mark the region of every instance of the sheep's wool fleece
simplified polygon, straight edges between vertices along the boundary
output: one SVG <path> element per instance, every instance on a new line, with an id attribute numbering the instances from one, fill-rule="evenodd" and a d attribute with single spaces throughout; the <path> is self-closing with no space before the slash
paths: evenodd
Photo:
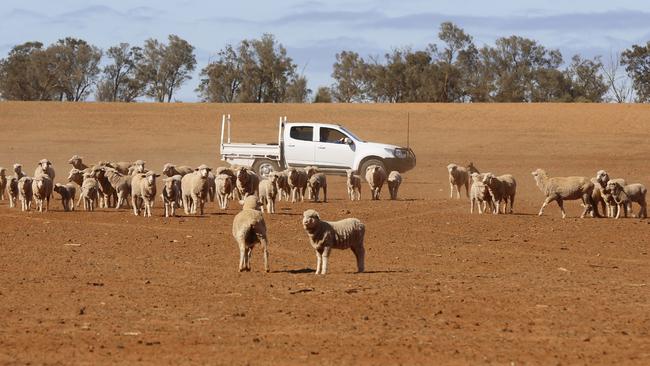
<path id="1" fill-rule="evenodd" d="M 335 249 L 345 249 L 362 244 L 365 233 L 365 225 L 359 220 L 355 218 L 348 218 L 339 221 L 331 222 L 321 220 L 314 226 L 310 228 L 305 228 L 312 244 L 315 248 L 328 246 Z M 304 217 L 313 216 L 318 214 L 313 210 L 308 210 L 304 212 Z"/>

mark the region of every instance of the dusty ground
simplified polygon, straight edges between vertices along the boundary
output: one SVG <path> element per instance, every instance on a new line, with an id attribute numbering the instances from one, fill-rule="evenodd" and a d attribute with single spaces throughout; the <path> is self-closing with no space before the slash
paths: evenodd
<path id="1" fill-rule="evenodd" d="M 218 165 L 219 120 L 223 111 L 233 114 L 233 141 L 274 141 L 278 116 L 287 115 L 292 121 L 305 120 L 340 122 L 367 139 L 405 145 L 405 122 L 410 111 L 411 144 L 418 156 L 418 168 L 406 174 L 399 201 L 369 202 L 366 186 L 361 202 L 348 203 L 342 178 L 330 177 L 330 204 L 279 204 L 280 214 L 266 217 L 271 241 L 271 274 L 263 273 L 259 247 L 254 253 L 252 273 L 237 273 L 238 251 L 230 233 L 235 204 L 222 213 L 211 203 L 206 216 L 163 219 L 159 202 L 151 219 L 135 217 L 127 211 L 61 212 L 58 199 L 49 213 L 23 213 L 0 201 L 0 364 L 496 364 L 650 364 L 650 257 L 648 253 L 649 220 L 578 219 L 578 202 L 567 203 L 570 218 L 562 220 L 555 204 L 541 218 L 535 215 L 543 199 L 529 172 L 542 166 L 552 175 L 592 175 L 605 167 L 611 175 L 650 185 L 649 164 L 650 106 L 580 105 L 246 105 L 148 104 L 132 105 L 0 103 L 0 166 L 22 162 L 30 173 L 39 159 L 46 157 L 54 162 L 58 181 L 64 180 L 70 167 L 64 162 L 74 153 L 90 161 L 145 159 L 149 167 L 159 170 L 163 163 Z M 514 174 L 519 183 L 515 216 L 469 215 L 467 199 L 449 199 L 445 165 L 451 162 L 474 162 L 480 170 Z M 353 253 L 336 251 L 331 258 L 331 275 L 315 277 L 315 257 L 299 224 L 303 210 L 316 207 L 326 219 L 358 217 L 367 224 L 367 274 L 354 274 Z"/>

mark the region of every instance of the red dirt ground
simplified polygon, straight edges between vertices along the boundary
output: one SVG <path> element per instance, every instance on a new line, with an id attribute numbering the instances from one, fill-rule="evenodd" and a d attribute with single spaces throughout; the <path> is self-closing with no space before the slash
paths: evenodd
<path id="1" fill-rule="evenodd" d="M 599 168 L 632 182 L 650 183 L 647 160 L 650 152 L 650 105 L 271 105 L 0 103 L 0 166 L 21 162 L 29 174 L 43 156 L 53 161 L 59 183 L 67 177 L 69 156 L 78 153 L 88 161 L 144 159 L 150 169 L 159 170 L 164 163 L 218 166 L 219 118 L 224 111 L 233 114 L 233 140 L 269 142 L 276 138 L 277 117 L 287 115 L 289 120 L 338 121 L 368 140 L 405 145 L 407 111 L 410 115 L 411 144 L 418 157 L 418 167 L 405 175 L 399 201 L 370 201 L 366 186 L 360 203 L 346 201 L 343 177 L 329 177 L 330 203 L 279 204 L 279 214 L 266 217 L 271 243 L 271 274 L 263 273 L 260 248 L 254 250 L 252 273 L 237 273 L 238 250 L 230 232 L 237 206 L 233 203 L 222 213 L 213 202 L 204 217 L 164 218 L 158 201 L 151 219 L 133 216 L 128 210 L 63 213 L 57 199 L 48 213 L 22 212 L 0 202 L 0 364 L 410 364 L 650 364 L 649 220 L 578 219 L 579 203 L 567 202 L 569 217 L 563 221 L 554 203 L 542 217 L 535 216 L 543 199 L 529 172 L 543 167 L 552 175 L 594 176 Z M 519 182 L 515 216 L 470 215 L 468 200 L 449 199 L 446 164 L 472 162 L 483 171 L 513 174 Z M 299 221 L 306 208 L 316 208 L 326 220 L 355 217 L 366 223 L 367 273 L 354 274 L 354 257 L 350 251 L 334 251 L 328 276 L 314 276 L 315 257 Z"/>

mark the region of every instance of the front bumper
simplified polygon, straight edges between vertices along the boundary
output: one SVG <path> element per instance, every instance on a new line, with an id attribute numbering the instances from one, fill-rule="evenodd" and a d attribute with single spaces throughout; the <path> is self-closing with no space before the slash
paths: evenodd
<path id="1" fill-rule="evenodd" d="M 416 157 L 412 149 L 408 148 L 407 151 L 407 156 L 404 158 L 388 158 L 384 159 L 384 163 L 388 172 L 395 170 L 401 173 L 405 172 L 412 169 L 416 166 Z"/>

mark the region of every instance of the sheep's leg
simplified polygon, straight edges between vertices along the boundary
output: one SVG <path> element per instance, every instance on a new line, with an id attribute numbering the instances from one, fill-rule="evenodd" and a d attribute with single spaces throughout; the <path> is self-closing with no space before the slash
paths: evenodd
<path id="1" fill-rule="evenodd" d="M 474 198 L 470 198 L 470 214 L 473 214 L 473 211 L 475 202 Z M 479 208 L 480 210 L 480 207 Z"/>
<path id="2" fill-rule="evenodd" d="M 360 246 L 352 246 L 351 248 L 356 258 L 357 262 L 357 268 L 359 273 L 365 272 L 364 271 L 364 265 L 365 249 L 362 245 Z"/>
<path id="3" fill-rule="evenodd" d="M 261 242 L 263 249 L 264 264 L 265 272 L 270 272 L 269 261 L 269 254 L 268 241 L 266 237 L 264 236 L 258 236 L 260 242 Z"/>
<path id="4" fill-rule="evenodd" d="M 250 272 L 251 270 L 251 263 L 252 253 L 253 247 L 247 247 L 246 250 L 246 256 L 245 260 L 246 264 L 245 263 L 246 271 Z"/>
<path id="5" fill-rule="evenodd" d="M 239 268 L 239 272 L 243 272 L 245 269 L 245 244 L 244 246 L 241 242 L 240 245 L 240 255 Z"/>
<path id="6" fill-rule="evenodd" d="M 563 206 L 563 200 L 561 199 L 557 199 L 558 207 L 559 205 L 561 212 L 563 220 L 565 217 L 566 219 L 566 213 Z"/>
<path id="7" fill-rule="evenodd" d="M 454 188 L 456 186 L 452 183 L 450 183 L 450 198 L 454 199 L 453 198 Z"/>
<path id="8" fill-rule="evenodd" d="M 185 215 L 189 215 L 189 206 L 188 197 L 187 195 L 183 195 L 182 197 L 183 205 L 183 210 L 184 208 Z"/>
<path id="9" fill-rule="evenodd" d="M 327 203 L 327 187 L 325 187 L 327 186 L 323 187 L 324 200 L 322 201 L 325 203 Z"/>
<path id="10" fill-rule="evenodd" d="M 316 271 L 315 273 L 316 275 L 320 274 L 322 265 L 322 250 L 318 250 L 316 251 L 317 261 Z"/>
<path id="11" fill-rule="evenodd" d="M 136 196 L 132 196 L 132 204 L 134 215 L 139 216 L 139 207 L 137 203 L 137 198 Z"/>
<path id="12" fill-rule="evenodd" d="M 538 214 L 538 216 L 542 216 L 543 214 L 543 212 L 546 206 L 556 198 L 553 197 L 547 197 L 544 201 L 542 205 Z"/>
<path id="13" fill-rule="evenodd" d="M 324 275 L 327 273 L 328 264 L 329 256 L 331 249 L 331 247 L 325 247 L 323 251 L 322 257 L 322 261 L 321 274 Z"/>
<path id="14" fill-rule="evenodd" d="M 510 198 L 510 208 L 509 213 L 512 214 L 514 213 L 514 208 L 515 194 L 512 194 Z"/>

